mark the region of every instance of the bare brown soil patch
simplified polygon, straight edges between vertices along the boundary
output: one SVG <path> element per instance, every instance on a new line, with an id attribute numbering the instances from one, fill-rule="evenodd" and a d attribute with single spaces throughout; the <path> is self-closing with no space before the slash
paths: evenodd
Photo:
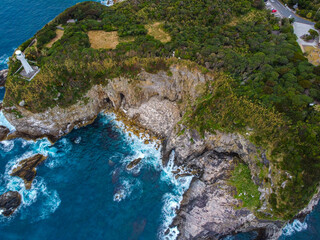
<path id="1" fill-rule="evenodd" d="M 64 31 L 59 29 L 57 29 L 56 32 L 56 37 L 51 40 L 51 41 L 45 46 L 49 48 L 53 46 L 52 45 L 60 39 L 61 39 L 64 33 Z"/>
<path id="2" fill-rule="evenodd" d="M 119 39 L 117 31 L 107 32 L 99 30 L 97 31 L 90 31 L 89 30 L 88 35 L 90 42 L 92 48 L 97 49 L 103 48 L 106 49 L 115 49 L 116 47 L 119 43 Z"/>
<path id="3" fill-rule="evenodd" d="M 157 23 L 149 24 L 145 26 L 148 31 L 148 34 L 152 36 L 156 39 L 162 42 L 163 43 L 170 42 L 171 40 L 171 36 L 162 29 L 162 23 L 160 22 L 155 22 Z"/>
<path id="4" fill-rule="evenodd" d="M 308 61 L 312 64 L 316 66 L 318 66 L 320 63 L 320 49 L 312 46 L 308 46 L 304 45 L 302 46 L 304 50 L 304 51 L 307 55 Z"/>

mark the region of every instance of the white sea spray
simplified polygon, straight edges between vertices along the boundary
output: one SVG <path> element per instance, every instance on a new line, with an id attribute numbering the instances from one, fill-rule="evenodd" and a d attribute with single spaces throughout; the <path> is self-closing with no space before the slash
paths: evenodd
<path id="1" fill-rule="evenodd" d="M 79 135 L 74 141 L 75 144 L 79 144 L 81 141 L 82 139 Z"/>
<path id="2" fill-rule="evenodd" d="M 13 149 L 14 145 L 14 141 L 12 140 L 3 140 L 5 141 L 1 141 L 0 144 L 0 150 L 2 150 L 4 152 L 9 152 Z"/>
<path id="3" fill-rule="evenodd" d="M 21 139 L 11 140 L 9 141 L 13 143 L 16 141 L 22 141 L 21 147 L 24 147 L 32 145 L 29 150 L 21 155 L 17 155 L 8 162 L 5 167 L 5 172 L 2 177 L 3 182 L 0 192 L 3 193 L 9 191 L 15 191 L 19 192 L 22 198 L 21 204 L 15 212 L 12 217 L 8 219 L 0 216 L 0 221 L 10 221 L 16 214 L 16 212 L 20 212 L 20 218 L 22 219 L 29 218 L 33 221 L 37 221 L 46 218 L 57 209 L 61 202 L 58 194 L 56 190 L 48 189 L 45 181 L 42 177 L 38 176 L 32 181 L 31 189 L 26 189 L 23 179 L 19 177 L 14 177 L 10 175 L 13 169 L 19 166 L 20 161 L 28 158 L 38 153 L 42 154 L 46 156 L 51 155 L 55 155 L 51 148 L 51 143 L 46 139 L 42 139 L 35 142 Z M 40 208 L 35 212 L 31 213 L 28 207 L 36 202 L 39 198 L 41 196 Z M 5 144 L 7 144 L 5 140 Z"/>
<path id="4" fill-rule="evenodd" d="M 295 233 L 298 232 L 300 232 L 307 229 L 308 226 L 306 222 L 301 222 L 300 220 L 296 219 L 290 224 L 289 222 L 282 230 L 282 232 L 284 236 L 290 236 Z"/>
<path id="5" fill-rule="evenodd" d="M 141 133 L 139 137 L 129 131 L 125 131 L 125 125 L 121 122 L 116 120 L 116 116 L 113 114 L 103 114 L 105 118 L 105 122 L 113 121 L 121 131 L 125 133 L 126 140 L 132 147 L 134 151 L 134 155 L 129 156 L 123 159 L 122 161 L 125 165 L 137 158 L 143 158 L 139 164 L 132 171 L 136 173 L 144 166 L 148 165 L 152 167 L 156 170 L 161 171 L 160 180 L 172 186 L 174 192 L 166 193 L 162 198 L 163 203 L 161 220 L 162 222 L 158 234 L 159 239 L 173 240 L 176 239 L 179 233 L 177 227 L 170 228 L 170 225 L 176 215 L 176 210 L 179 208 L 184 192 L 188 189 L 192 179 L 192 176 L 177 178 L 173 172 L 179 168 L 174 165 L 174 152 L 171 153 L 169 160 L 166 166 L 163 166 L 161 155 L 161 147 L 157 148 L 158 143 L 154 142 L 150 142 L 146 145 L 144 140 L 148 140 L 151 137 L 147 135 L 145 139 L 143 139 Z M 125 191 L 129 191 L 127 193 L 122 189 L 114 195 L 114 201 L 121 201 L 125 197 L 131 194 L 132 185 Z M 149 159 L 146 161 L 142 160 L 144 159 Z M 120 198 L 121 194 L 123 198 Z"/>
<path id="6" fill-rule="evenodd" d="M 170 229 L 170 225 L 176 215 L 176 210 L 179 209 L 183 197 L 183 193 L 189 188 L 191 181 L 193 177 L 189 176 L 180 178 L 176 178 L 173 172 L 178 169 L 174 164 L 174 156 L 175 152 L 173 150 L 170 155 L 169 160 L 166 167 L 162 167 L 161 180 L 168 182 L 173 186 L 174 192 L 172 193 L 168 193 L 163 196 L 163 200 L 164 204 L 162 210 L 163 214 L 162 219 L 162 224 L 160 228 L 159 235 L 158 233 L 160 239 L 172 240 L 177 238 L 179 232 L 176 226 L 171 228 Z M 168 229 L 170 233 L 166 233 Z"/>
<path id="7" fill-rule="evenodd" d="M 7 54 L 3 54 L 5 55 L 0 56 L 0 66 L 3 65 L 7 65 L 7 64 L 9 60 L 9 55 Z"/>
<path id="8" fill-rule="evenodd" d="M 9 122 L 5 117 L 2 111 L 0 111 L 0 125 L 7 127 L 10 131 L 14 131 L 15 129 L 15 127 L 9 123 Z"/>

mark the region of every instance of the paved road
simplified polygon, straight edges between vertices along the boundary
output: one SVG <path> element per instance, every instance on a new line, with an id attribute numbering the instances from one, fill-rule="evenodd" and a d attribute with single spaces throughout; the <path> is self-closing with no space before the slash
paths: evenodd
<path id="1" fill-rule="evenodd" d="M 281 2 L 277 0 L 273 0 L 273 2 L 272 2 L 269 0 L 268 2 L 271 6 L 272 8 L 276 9 L 281 16 L 287 18 L 294 18 L 296 22 L 311 25 L 313 26 L 315 23 L 312 22 L 302 18 L 296 15 L 295 14 L 295 13 L 288 8 L 284 6 Z"/>

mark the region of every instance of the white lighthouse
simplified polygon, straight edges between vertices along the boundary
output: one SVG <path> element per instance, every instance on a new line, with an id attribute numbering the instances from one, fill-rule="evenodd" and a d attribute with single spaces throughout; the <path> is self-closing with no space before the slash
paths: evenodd
<path id="1" fill-rule="evenodd" d="M 34 71 L 34 70 L 27 61 L 24 54 L 19 50 L 18 49 L 15 53 L 18 60 L 20 60 L 27 75 L 28 75 Z"/>

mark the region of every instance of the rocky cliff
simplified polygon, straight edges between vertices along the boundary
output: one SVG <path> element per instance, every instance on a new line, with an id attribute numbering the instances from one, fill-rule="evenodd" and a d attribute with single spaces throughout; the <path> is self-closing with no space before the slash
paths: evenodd
<path id="1" fill-rule="evenodd" d="M 180 231 L 179 239 L 218 239 L 229 234 L 256 230 L 260 230 L 261 238 L 276 239 L 281 233 L 282 221 L 260 220 L 250 209 L 242 208 L 241 200 L 235 198 L 235 188 L 230 185 L 228 181 L 235 166 L 239 161 L 249 165 L 253 181 L 259 186 L 262 213 L 267 209 L 266 195 L 270 190 L 259 181 L 258 175 L 259 171 L 257 163 L 261 163 L 270 168 L 272 167 L 261 149 L 257 148 L 242 136 L 238 134 L 227 134 L 220 132 L 213 134 L 206 133 L 204 139 L 195 131 L 186 129 L 183 135 L 178 134 L 183 127 L 180 123 L 187 105 L 201 95 L 206 87 L 206 83 L 214 80 L 216 76 L 212 73 L 203 73 L 196 66 L 188 67 L 184 64 L 172 64 L 169 72 L 160 71 L 156 75 L 143 71 L 134 79 L 130 79 L 121 77 L 108 80 L 107 86 L 95 85 L 88 91 L 84 99 L 90 99 L 86 101 L 80 101 L 76 104 L 65 109 L 55 107 L 40 113 L 31 113 L 22 106 L 14 106 L 23 115 L 19 117 L 10 109 L 5 109 L 4 114 L 20 135 L 27 135 L 34 138 L 47 136 L 54 140 L 70 132 L 74 127 L 81 126 L 91 123 L 101 111 L 110 106 L 116 110 L 120 109 L 129 117 L 164 140 L 162 148 L 164 163 L 173 149 L 175 153 L 175 163 L 195 175 L 190 187 L 185 194 L 176 218 L 173 223 Z"/>
<path id="2" fill-rule="evenodd" d="M 8 72 L 8 69 L 4 69 L 6 70 L 0 70 L 0 87 L 3 86 L 4 86 Z"/>

